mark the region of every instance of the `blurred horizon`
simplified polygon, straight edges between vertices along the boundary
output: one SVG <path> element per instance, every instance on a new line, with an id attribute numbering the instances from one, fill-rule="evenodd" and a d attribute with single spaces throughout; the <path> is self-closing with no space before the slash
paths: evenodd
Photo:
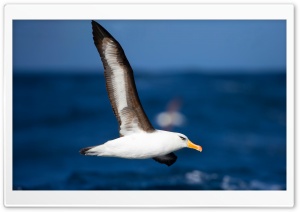
<path id="1" fill-rule="evenodd" d="M 134 72 L 162 73 L 166 70 L 173 72 L 182 72 L 187 71 L 215 73 L 246 72 L 262 72 L 279 71 L 284 72 L 286 67 L 286 22 L 282 20 L 189 20 L 185 21 L 171 20 L 95 20 L 110 32 L 119 42 L 123 48 Z M 80 21 L 50 20 L 13 20 L 13 64 L 14 72 L 64 72 L 68 73 L 77 72 L 89 73 L 104 70 L 101 61 L 92 39 L 92 31 L 90 21 L 84 20 Z"/>
<path id="2" fill-rule="evenodd" d="M 147 69 L 133 69 L 134 76 L 139 75 L 171 75 L 189 74 L 210 75 L 237 75 L 241 74 L 250 75 L 255 74 L 253 75 L 261 74 L 265 75 L 266 74 L 284 74 L 286 71 L 286 69 L 277 68 L 279 69 L 221 69 L 167 69 L 163 69 L 154 71 Z M 64 69 L 60 70 L 56 69 L 42 69 L 44 70 L 36 69 L 14 69 L 14 74 L 20 75 L 33 74 L 62 74 L 74 75 L 83 74 L 90 74 L 94 75 L 95 74 L 104 75 L 104 69 L 100 67 L 99 69 L 89 69 L 82 71 L 82 69 Z"/>

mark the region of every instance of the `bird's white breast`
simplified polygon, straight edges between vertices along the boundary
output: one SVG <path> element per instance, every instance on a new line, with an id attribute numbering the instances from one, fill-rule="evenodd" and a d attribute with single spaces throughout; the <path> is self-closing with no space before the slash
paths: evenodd
<path id="1" fill-rule="evenodd" d="M 153 133 L 137 133 L 130 135 L 122 137 L 109 141 L 102 145 L 95 147 L 93 151 L 98 151 L 100 156 L 107 156 L 127 158 L 136 159 L 140 159 L 151 158 L 157 156 L 164 155 L 177 150 L 183 147 L 181 143 L 176 142 L 172 134 L 168 132 L 166 134 L 162 131 L 156 131 Z"/>

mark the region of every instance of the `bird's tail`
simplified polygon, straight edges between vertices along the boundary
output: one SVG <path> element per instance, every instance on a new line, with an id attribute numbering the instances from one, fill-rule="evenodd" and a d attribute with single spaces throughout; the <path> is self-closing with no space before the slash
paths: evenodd
<path id="1" fill-rule="evenodd" d="M 82 148 L 79 152 L 81 153 L 79 154 L 86 155 L 94 155 L 92 151 L 88 151 L 95 147 L 96 146 L 91 146 L 93 147 L 88 147 Z"/>

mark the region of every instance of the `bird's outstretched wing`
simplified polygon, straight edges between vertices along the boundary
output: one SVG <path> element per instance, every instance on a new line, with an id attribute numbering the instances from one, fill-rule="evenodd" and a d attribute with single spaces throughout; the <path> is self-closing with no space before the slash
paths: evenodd
<path id="1" fill-rule="evenodd" d="M 95 45 L 100 55 L 104 68 L 104 72 L 106 80 L 106 87 L 111 105 L 119 124 L 119 130 L 120 136 L 124 136 L 141 131 L 149 132 L 153 132 L 154 130 L 142 107 L 136 88 L 133 72 L 131 67 L 120 44 L 103 27 L 96 22 L 92 20 L 93 37 Z"/>

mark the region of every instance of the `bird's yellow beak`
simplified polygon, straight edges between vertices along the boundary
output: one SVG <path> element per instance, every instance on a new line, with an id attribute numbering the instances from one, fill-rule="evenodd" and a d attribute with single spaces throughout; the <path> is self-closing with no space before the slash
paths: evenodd
<path id="1" fill-rule="evenodd" d="M 193 143 L 189 140 L 188 140 L 187 144 L 188 148 L 191 148 L 199 151 L 202 152 L 202 147 Z"/>

